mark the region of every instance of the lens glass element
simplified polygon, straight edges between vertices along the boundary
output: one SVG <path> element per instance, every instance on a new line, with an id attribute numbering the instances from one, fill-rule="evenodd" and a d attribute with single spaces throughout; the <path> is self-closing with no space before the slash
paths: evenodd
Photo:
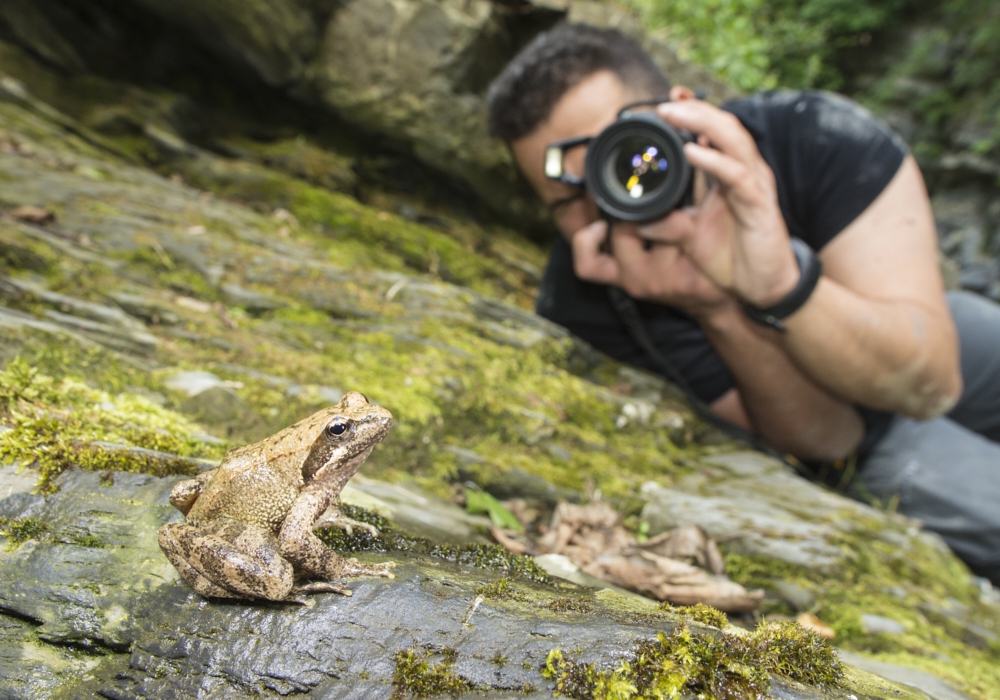
<path id="1" fill-rule="evenodd" d="M 617 181 L 632 199 L 639 199 L 657 189 L 666 180 L 669 164 L 661 147 L 652 143 L 648 137 L 640 135 L 625 138 L 616 148 L 617 152 L 614 158 L 614 173 Z"/>

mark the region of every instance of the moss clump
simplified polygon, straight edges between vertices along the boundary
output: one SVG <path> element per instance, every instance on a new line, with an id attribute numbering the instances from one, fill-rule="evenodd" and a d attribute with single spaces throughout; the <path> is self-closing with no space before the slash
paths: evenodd
<path id="1" fill-rule="evenodd" d="M 472 690 L 474 686 L 471 682 L 455 673 L 452 669 L 457 658 L 457 653 L 453 649 L 434 647 L 410 647 L 396 653 L 393 657 L 395 668 L 392 678 L 394 689 L 392 699 L 399 700 L 409 697 L 424 698 L 442 695 L 458 695 Z M 439 661 L 433 662 L 433 657 L 439 657 Z"/>
<path id="2" fill-rule="evenodd" d="M 662 610 L 673 611 L 686 618 L 703 624 L 721 629 L 726 629 L 729 624 L 728 618 L 725 613 L 715 608 L 701 603 L 691 606 L 687 606 L 674 608 L 667 603 L 661 603 L 658 607 Z"/>
<path id="3" fill-rule="evenodd" d="M 17 462 L 26 467 L 34 467 L 40 475 L 37 489 L 42 492 L 53 491 L 57 476 L 72 466 L 99 472 L 127 471 L 161 476 L 196 474 L 199 466 L 185 457 L 211 456 L 218 449 L 192 439 L 188 435 L 199 431 L 194 425 L 140 396 L 129 394 L 113 396 L 71 379 L 57 380 L 43 374 L 20 358 L 14 358 L 0 375 L 0 420 L 11 428 L 0 434 L 0 462 Z M 178 455 L 163 456 L 122 449 L 109 449 L 94 442 L 108 442 Z"/>
<path id="4" fill-rule="evenodd" d="M 678 698 L 686 691 L 706 700 L 738 700 L 767 696 L 771 683 L 769 673 L 821 688 L 839 687 L 844 674 L 835 652 L 816 635 L 791 623 L 781 625 L 765 625 L 746 635 L 729 634 L 707 635 L 694 634 L 684 623 L 669 634 L 659 634 L 657 638 L 636 643 L 624 660 L 612 669 L 603 669 L 594 663 L 583 663 L 567 658 L 558 648 L 551 651 L 542 669 L 543 676 L 555 681 L 555 694 L 577 700 L 606 699 Z"/>
<path id="5" fill-rule="evenodd" d="M 34 518 L 19 518 L 15 519 L 0 517 L 0 534 L 8 539 L 7 550 L 15 549 L 25 542 L 31 539 L 40 539 L 48 534 L 48 529 L 46 523 Z"/>
<path id="6" fill-rule="evenodd" d="M 514 554 L 499 545 L 489 544 L 473 544 L 471 545 L 438 545 L 431 550 L 430 554 L 461 564 L 470 565 L 480 568 L 504 572 L 510 576 L 519 576 L 538 583 L 552 583 L 549 575 L 530 557 Z"/>
<path id="7" fill-rule="evenodd" d="M 514 589 L 512 580 L 508 575 L 477 587 L 476 594 L 490 600 L 513 601 L 519 601 L 524 599 L 524 595 Z"/>
<path id="8" fill-rule="evenodd" d="M 563 597 L 548 602 L 543 606 L 555 612 L 579 612 L 585 613 L 593 611 L 593 603 L 585 599 L 578 599 Z"/>
<path id="9" fill-rule="evenodd" d="M 102 548 L 108 545 L 96 535 L 82 534 L 77 531 L 72 531 L 68 533 L 54 533 L 47 523 L 35 518 L 14 518 L 0 517 L 0 536 L 8 538 L 7 549 L 12 551 L 28 540 L 33 540 L 43 543 L 58 543 L 69 544 L 86 547 Z"/>
<path id="10" fill-rule="evenodd" d="M 373 552 L 382 553 L 396 551 L 427 555 L 443 559 L 455 563 L 498 572 L 506 576 L 499 581 L 509 580 L 514 577 L 524 578 L 537 583 L 548 584 L 552 582 L 548 574 L 529 557 L 512 553 L 500 546 L 492 544 L 434 545 L 426 539 L 414 537 L 395 531 L 390 521 L 373 511 L 358 506 L 342 505 L 342 512 L 349 518 L 372 525 L 380 531 L 377 537 L 364 530 L 356 529 L 349 535 L 339 528 L 326 528 L 317 532 L 317 536 L 328 546 L 340 552 Z"/>

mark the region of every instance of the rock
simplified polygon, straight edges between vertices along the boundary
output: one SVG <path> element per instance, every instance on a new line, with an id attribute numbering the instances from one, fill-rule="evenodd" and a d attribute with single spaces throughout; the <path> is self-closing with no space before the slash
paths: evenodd
<path id="1" fill-rule="evenodd" d="M 469 449 L 447 444 L 444 449 L 456 457 L 459 478 L 463 481 L 472 481 L 498 499 L 505 500 L 517 498 L 539 501 L 553 507 L 560 501 L 578 502 L 581 498 L 580 493 L 564 488 L 556 487 L 541 477 L 516 467 L 503 467 L 491 463 L 488 459 Z M 567 460 L 561 453 L 557 458 Z"/>
<path id="2" fill-rule="evenodd" d="M 223 284 L 220 288 L 226 301 L 229 305 L 241 307 L 251 313 L 264 313 L 287 307 L 288 303 L 274 296 L 252 291 L 235 284 Z"/>
<path id="3" fill-rule="evenodd" d="M 201 371 L 189 371 L 176 374 L 165 381 L 165 386 L 187 396 L 180 404 L 183 412 L 213 423 L 223 423 L 239 419 L 250 414 L 250 409 L 236 391 L 212 373 Z"/>
<path id="4" fill-rule="evenodd" d="M 868 658 L 849 652 L 841 650 L 840 654 L 842 659 L 856 667 L 892 681 L 911 687 L 925 694 L 931 700 L 972 700 L 969 696 L 956 690 L 940 679 L 928 673 Z"/>
<path id="5" fill-rule="evenodd" d="M 761 455 L 743 452 L 709 458 L 705 462 L 723 470 L 727 478 L 713 479 L 710 486 L 704 476 L 689 477 L 666 489 L 652 484 L 642 489 L 647 500 L 641 518 L 650 524 L 650 534 L 656 534 L 686 523 L 699 524 L 716 540 L 725 540 L 732 550 L 773 558 L 810 569 L 833 571 L 845 554 L 830 541 L 839 536 L 840 530 L 830 522 L 838 517 L 838 511 L 851 510 L 858 506 L 854 502 L 824 491 L 793 474 L 789 468 Z M 788 511 L 791 506 L 798 513 L 809 511 L 815 517 L 805 520 Z M 699 495 L 707 490 L 712 496 Z"/>
<path id="6" fill-rule="evenodd" d="M 906 631 L 906 626 L 900 622 L 876 615 L 862 612 L 861 617 L 862 628 L 866 634 L 882 634 L 895 635 L 900 634 Z"/>
<path id="7" fill-rule="evenodd" d="M 804 587 L 796 583 L 788 581 L 776 581 L 773 585 L 773 590 L 799 612 L 805 612 L 811 610 L 815 605 L 817 601 L 817 596 L 815 592 Z"/>
<path id="8" fill-rule="evenodd" d="M 50 497 L 0 501 L 0 513 L 8 517 L 38 517 L 55 540 L 30 540 L 0 554 L 0 604 L 8 614 L 0 615 L 0 650 L 27 643 L 30 653 L 13 656 L 3 651 L 5 697 L 35 700 L 58 692 L 72 697 L 192 697 L 203 693 L 220 699 L 246 697 L 247 687 L 258 697 L 275 699 L 292 693 L 309 697 L 367 698 L 384 696 L 396 681 L 398 653 L 426 648 L 450 651 L 454 673 L 480 688 L 481 697 L 501 698 L 530 685 L 519 697 L 550 697 L 539 671 L 550 650 L 557 648 L 607 667 L 615 663 L 634 641 L 672 630 L 678 619 L 608 590 L 594 596 L 573 588 L 540 586 L 514 581 L 512 589 L 521 602 L 489 599 L 473 604 L 480 582 L 495 580 L 497 574 L 399 553 L 395 579 L 354 579 L 349 582 L 354 596 L 315 595 L 308 606 L 209 601 L 193 593 L 158 550 L 155 537 L 160 524 L 180 517 L 165 501 L 174 480 L 124 474 L 102 487 L 99 475 L 76 471 L 63 475 L 60 492 Z M 568 595 L 587 598 L 587 613 L 557 612 L 547 605 Z M 780 697 L 792 699 L 835 697 L 779 680 Z M 868 697 L 889 697 L 892 685 L 868 681 Z M 100 650 L 100 654 L 80 657 L 66 651 L 73 648 Z M 694 634 L 710 633 L 693 622 Z M 34 625 L 30 636 L 24 620 Z"/>
<path id="9" fill-rule="evenodd" d="M 470 187 L 485 204 L 514 222 L 550 232 L 544 211 L 514 169 L 509 152 L 487 134 L 483 96 L 489 83 L 521 45 L 562 18 L 613 27 L 638 37 L 673 81 L 706 90 L 716 102 L 736 94 L 705 70 L 681 61 L 665 41 L 645 34 L 634 16 L 596 2 L 492 2 L 488 0 L 358 0 L 322 6 L 290 0 L 273 0 L 252 10 L 226 2 L 131 0 L 116 9 L 95 8 L 95 28 L 72 22 L 72 3 L 67 0 L 47 0 L 44 13 L 25 0 L 16 0 L 0 10 L 16 42 L 64 69 L 75 70 L 132 61 L 142 64 L 145 47 L 160 40 L 165 62 L 183 65 L 193 45 L 217 58 L 238 75 L 281 91 L 307 105 L 343 119 L 373 137 L 375 143 L 414 153 L 422 162 Z M 188 143 L 166 129 L 151 123 L 144 131 L 166 154 L 188 156 L 193 152 Z M 167 26 L 185 38 L 180 48 L 162 37 Z"/>
<path id="10" fill-rule="evenodd" d="M 455 505 L 429 495 L 413 487 L 376 481 L 357 476 L 351 482 L 354 489 L 376 499 L 389 509 L 391 519 L 408 532 L 435 542 L 446 543 L 483 542 L 489 541 L 480 533 L 487 532 L 491 521 L 486 517 L 469 515 Z"/>
<path id="11" fill-rule="evenodd" d="M 952 593 L 985 630 L 998 630 L 997 608 L 938 539 L 919 534 L 913 522 L 844 499 L 803 481 L 777 462 L 749 454 L 724 438 L 707 445 L 706 430 L 673 387 L 642 372 L 631 373 L 528 312 L 534 284 L 488 255 L 493 248 L 540 266 L 545 254 L 514 234 L 443 213 L 450 226 L 425 227 L 251 162 L 220 158 L 186 129 L 137 112 L 137 123 L 161 125 L 196 151 L 167 158 L 141 134 L 128 137 L 166 173 L 187 158 L 223 175 L 207 190 L 194 178 L 166 179 L 29 93 L 81 95 L 61 77 L 0 40 L 0 70 L 25 60 L 36 77 L 16 85 L 0 78 L 0 196 L 8 206 L 39 201 L 59 213 L 59 228 L 40 228 L 0 215 L 0 264 L 7 279 L 40 283 L 63 296 L 46 298 L 9 284 L 0 285 L 0 365 L 20 355 L 38 374 L 39 389 L 86 382 L 99 395 L 65 406 L 66 392 L 40 391 L 39 405 L 3 419 L 23 427 L 37 407 L 51 439 L 50 416 L 69 416 L 68 428 L 117 447 L 111 463 L 129 469 L 138 450 L 180 450 L 218 461 L 225 446 L 203 442 L 206 430 L 227 436 L 230 446 L 260 439 L 314 411 L 332 387 L 362 390 L 398 416 L 392 435 L 363 468 L 376 486 L 345 489 L 345 501 L 382 511 L 440 541 L 478 540 L 485 525 L 445 499 L 460 470 L 494 489 L 530 497 L 535 512 L 549 499 L 600 491 L 642 532 L 640 509 L 647 497 L 661 524 L 686 512 L 727 535 L 719 547 L 741 582 L 752 588 L 787 578 L 815 588 L 818 610 L 834 627 L 853 626 L 861 609 L 909 620 L 911 606 Z M 434 557 L 399 553 L 402 599 L 377 582 L 357 581 L 352 600 L 317 598 L 312 609 L 202 602 L 179 583 L 155 546 L 155 527 L 178 514 L 163 500 L 171 481 L 106 471 L 66 473 L 53 496 L 30 494 L 24 481 L 12 487 L 0 517 L 46 516 L 53 528 L 0 555 L 0 696 L 87 697 L 99 690 L 105 697 L 388 696 L 397 649 L 469 639 L 454 667 L 464 676 L 511 682 L 482 696 L 511 696 L 519 682 L 533 682 L 535 697 L 552 695 L 536 673 L 547 644 L 588 644 L 586 660 L 618 665 L 633 634 L 651 634 L 661 618 L 649 605 L 605 616 L 623 598 L 607 592 L 588 600 L 599 613 L 553 617 L 528 602 L 485 600 L 473 611 L 478 589 L 498 574 Z M 955 621 L 929 616 L 905 636 L 924 653 L 952 658 L 939 672 L 973 690 L 998 678 L 991 653 L 963 640 Z M 179 366 L 218 373 L 201 389 L 241 397 L 253 410 L 237 419 L 193 426 L 171 408 L 193 398 L 164 386 Z M 231 321 L 220 302 L 222 281 L 295 302 L 287 314 Z M 87 74 L 80 80 L 128 103 L 147 99 L 139 88 Z M 248 129 L 270 140 L 297 133 L 297 125 L 268 126 L 247 110 Z M 490 339 L 487 322 L 535 339 L 521 349 Z M 639 410 L 620 431 L 613 426 L 625 405 L 640 401 L 656 406 L 646 425 Z M 151 299 L 170 307 L 179 323 L 159 326 L 144 305 Z M 287 205 L 301 224 L 284 239 L 272 212 Z M 140 5 L 127 2 L 87 6 L 114 33 L 112 10 Z M 497 670 L 483 656 L 516 648 L 517 662 Z M 223 187 L 241 176 L 269 191 L 240 190 L 239 202 Z M 871 651 L 891 641 L 850 632 L 850 644 Z M 65 0 L 34 0 L 57 26 Z M 157 338 L 153 350 L 127 340 L 130 327 Z M 132 310 L 110 301 L 119 291 L 144 297 Z M 795 698 L 818 693 L 778 683 L 774 695 Z M 187 37 L 188 60 L 210 72 L 196 44 Z M 149 37 L 139 10 L 130 35 L 139 43 Z M 856 696 L 901 697 L 877 684 Z M 74 42 L 92 36 L 90 24 L 76 21 Z M 272 101 L 299 109 L 304 99 L 282 94 Z M 894 583 L 910 592 L 904 602 L 885 591 Z M 920 663 L 914 652 L 893 651 L 901 663 Z M 439 253 L 439 274 L 429 273 L 430 249 Z M 560 598 L 591 595 L 574 588 L 558 588 Z M 19 385 L 4 373 L 3 397 Z M 568 462 L 552 452 L 552 444 L 573 454 Z M 112 37 L 94 51 L 115 51 Z M 0 16 L 8 17 L 12 3 L 0 3 Z M 507 638 L 507 618 L 519 621 Z M 584 627 L 601 638 L 593 645 Z"/>
<path id="12" fill-rule="evenodd" d="M 216 375 L 212 373 L 203 371 L 184 371 L 176 374 L 168 378 L 164 383 L 166 387 L 192 397 L 208 389 L 218 386 L 224 386 L 223 381 Z"/>
<path id="13" fill-rule="evenodd" d="M 172 310 L 161 304 L 154 298 L 143 295 L 119 291 L 112 291 L 108 293 L 108 298 L 129 314 L 154 325 L 175 325 L 180 323 L 180 317 Z"/>

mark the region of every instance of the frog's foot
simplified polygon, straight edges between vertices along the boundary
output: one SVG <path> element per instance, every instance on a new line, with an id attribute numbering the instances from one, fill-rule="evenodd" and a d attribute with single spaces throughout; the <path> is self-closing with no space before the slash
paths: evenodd
<path id="1" fill-rule="evenodd" d="M 310 583 L 294 586 L 290 595 L 304 595 L 328 592 L 337 593 L 348 597 L 352 596 L 352 591 L 344 586 L 332 582 L 320 581 L 315 581 Z"/>
<path id="2" fill-rule="evenodd" d="M 343 561 L 343 575 L 348 576 L 375 576 L 389 578 L 394 578 L 394 574 L 389 570 L 396 566 L 396 562 L 392 561 L 375 564 L 362 564 L 354 558 L 350 558 Z"/>
<path id="3" fill-rule="evenodd" d="M 348 536 L 352 535 L 354 527 L 367 532 L 373 537 L 379 537 L 379 532 L 377 528 L 369 524 L 351 519 L 338 513 L 339 514 L 322 517 L 313 527 L 313 530 L 326 529 L 335 527 L 344 530 Z"/>

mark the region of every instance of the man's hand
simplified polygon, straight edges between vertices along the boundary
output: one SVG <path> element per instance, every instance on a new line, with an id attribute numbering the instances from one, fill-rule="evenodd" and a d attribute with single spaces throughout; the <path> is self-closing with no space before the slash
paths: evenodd
<path id="1" fill-rule="evenodd" d="M 662 221 L 641 228 L 643 238 L 676 244 L 718 286 L 757 306 L 769 306 L 784 297 L 796 284 L 800 274 L 789 241 L 789 235 L 779 207 L 774 175 L 762 157 L 752 137 L 735 116 L 698 99 L 660 104 L 658 114 L 671 125 L 699 134 L 699 142 L 685 145 L 685 154 L 693 167 L 713 176 L 717 185 L 706 193 L 696 209 L 676 211 Z"/>
<path id="2" fill-rule="evenodd" d="M 734 302 L 733 298 L 704 275 L 689 257 L 676 245 L 655 245 L 650 249 L 637 234 L 635 225 L 620 222 L 615 225 L 611 240 L 613 256 L 604 252 L 603 245 L 607 236 L 607 223 L 598 220 L 571 235 L 575 272 L 580 279 L 618 286 L 634 297 L 655 301 L 682 309 L 696 316 L 708 315 Z"/>

